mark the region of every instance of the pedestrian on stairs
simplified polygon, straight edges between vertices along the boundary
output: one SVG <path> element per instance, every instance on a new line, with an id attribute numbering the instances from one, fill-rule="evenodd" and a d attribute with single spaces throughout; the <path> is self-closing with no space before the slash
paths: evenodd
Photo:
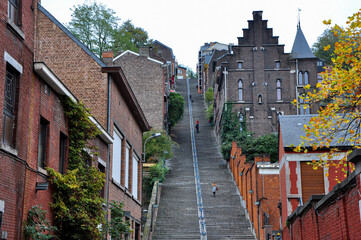
<path id="1" fill-rule="evenodd" d="M 215 198 L 216 194 L 216 191 L 218 191 L 218 189 L 215 181 L 213 181 L 212 186 L 213 195 Z"/>

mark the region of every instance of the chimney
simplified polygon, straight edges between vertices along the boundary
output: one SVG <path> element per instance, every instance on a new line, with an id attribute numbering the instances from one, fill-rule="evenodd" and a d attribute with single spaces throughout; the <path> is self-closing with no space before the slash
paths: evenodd
<path id="1" fill-rule="evenodd" d="M 113 64 L 113 58 L 114 56 L 113 51 L 104 51 L 102 54 L 102 61 L 108 66 L 112 66 Z"/>
<path id="2" fill-rule="evenodd" d="M 139 50 L 139 55 L 142 56 L 149 57 L 149 49 L 150 51 L 149 46 L 142 46 L 144 47 L 140 47 Z"/>

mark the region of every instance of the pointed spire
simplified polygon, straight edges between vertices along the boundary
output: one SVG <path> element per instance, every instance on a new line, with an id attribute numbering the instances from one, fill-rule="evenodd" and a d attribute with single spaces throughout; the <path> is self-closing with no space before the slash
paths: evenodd
<path id="1" fill-rule="evenodd" d="M 297 28 L 300 28 L 300 13 L 301 9 L 299 7 L 298 10 L 298 19 Z"/>
<path id="2" fill-rule="evenodd" d="M 291 58 L 295 59 L 306 58 L 316 58 L 312 52 L 302 31 L 300 25 L 300 13 L 301 9 L 298 9 L 298 21 L 296 37 L 295 38 L 291 53 Z"/>

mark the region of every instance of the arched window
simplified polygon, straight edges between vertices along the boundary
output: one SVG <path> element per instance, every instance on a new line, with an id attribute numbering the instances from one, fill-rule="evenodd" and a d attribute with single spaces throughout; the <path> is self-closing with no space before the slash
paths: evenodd
<path id="1" fill-rule="evenodd" d="M 238 82 L 238 101 L 242 101 L 244 100 L 243 93 L 244 95 L 243 88 L 243 82 L 244 81 L 240 80 Z"/>
<path id="2" fill-rule="evenodd" d="M 302 115 L 306 115 L 310 114 L 310 109 L 308 104 L 306 102 L 305 104 L 304 98 L 303 100 L 300 96 L 299 98 L 299 111 L 300 109 L 299 114 Z"/>
<path id="3" fill-rule="evenodd" d="M 303 75 L 301 71 L 299 71 L 298 76 L 298 85 L 303 85 Z"/>
<path id="4" fill-rule="evenodd" d="M 304 74 L 304 85 L 305 85 L 309 84 L 308 79 L 309 75 L 308 77 L 308 73 L 307 70 Z"/>
<path id="5" fill-rule="evenodd" d="M 277 101 L 281 101 L 282 99 L 282 94 L 281 81 L 282 80 L 278 79 L 277 78 L 276 85 Z"/>

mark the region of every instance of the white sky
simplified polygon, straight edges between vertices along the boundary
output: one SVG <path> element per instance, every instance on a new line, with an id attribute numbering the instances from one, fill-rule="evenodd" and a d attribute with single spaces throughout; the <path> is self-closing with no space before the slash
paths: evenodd
<path id="1" fill-rule="evenodd" d="M 242 36 L 242 28 L 248 28 L 248 20 L 253 20 L 252 11 L 263 10 L 263 19 L 268 20 L 268 27 L 273 29 L 273 36 L 279 36 L 279 44 L 285 44 L 285 52 L 290 52 L 296 32 L 298 8 L 300 8 L 301 27 L 310 47 L 326 28 L 321 21 L 331 19 L 334 24 L 345 25 L 347 17 L 358 11 L 361 7 L 361 0 L 329 0 L 325 1 L 315 0 L 237 0 L 148 0 L 97 0 L 115 11 L 122 22 L 130 18 L 134 25 L 147 31 L 150 38 L 159 41 L 172 48 L 178 62 L 195 70 L 199 48 L 206 42 L 232 43 L 237 44 L 237 37 Z M 74 5 L 83 4 L 85 0 L 42 0 L 42 5 L 63 24 L 71 20 L 71 9 Z"/>

